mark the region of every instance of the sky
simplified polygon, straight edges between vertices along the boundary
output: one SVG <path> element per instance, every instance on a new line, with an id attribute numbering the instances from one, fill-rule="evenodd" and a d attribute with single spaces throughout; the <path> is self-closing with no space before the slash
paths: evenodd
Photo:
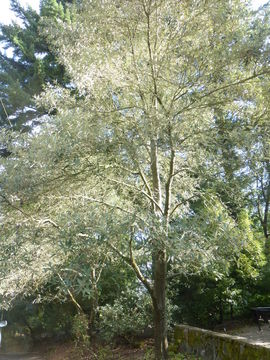
<path id="1" fill-rule="evenodd" d="M 0 0 L 0 23 L 8 24 L 9 23 L 13 20 L 15 20 L 15 18 L 9 8 L 10 6 L 10 1 L 8 0 Z M 19 1 L 25 8 L 28 4 L 29 5 L 36 10 L 39 11 L 39 4 L 40 0 L 19 0 Z"/>
<path id="2" fill-rule="evenodd" d="M 15 18 L 11 11 L 9 9 L 9 0 L 0 0 L 0 23 L 8 24 L 9 23 L 13 20 L 15 20 Z M 29 5 L 33 8 L 38 11 L 39 9 L 39 0 L 19 0 L 22 5 L 25 6 Z M 267 0 L 252 0 L 253 7 L 256 8 L 263 4 L 267 2 Z"/>

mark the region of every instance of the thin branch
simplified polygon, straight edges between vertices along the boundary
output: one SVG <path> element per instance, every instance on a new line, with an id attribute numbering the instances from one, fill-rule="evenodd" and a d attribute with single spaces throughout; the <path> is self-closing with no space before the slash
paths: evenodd
<path id="1" fill-rule="evenodd" d="M 176 204 L 173 209 L 169 215 L 170 218 L 177 209 L 179 207 L 184 204 L 188 202 L 192 199 L 195 198 L 195 195 L 191 196 L 190 198 L 186 199 L 185 199 L 182 201 Z"/>
<path id="2" fill-rule="evenodd" d="M 113 209 L 116 209 L 128 214 L 134 216 L 143 222 L 147 224 L 146 220 L 145 220 L 136 214 L 117 205 L 114 205 L 106 202 L 102 200 L 97 199 L 85 196 L 81 196 L 83 199 L 91 201 L 109 207 Z"/>
<path id="3" fill-rule="evenodd" d="M 109 243 L 107 243 L 110 248 L 117 253 L 118 256 L 126 262 L 126 263 L 130 265 L 130 258 L 126 256 L 113 245 Z"/>
<path id="4" fill-rule="evenodd" d="M 109 243 L 108 244 L 109 247 L 113 250 L 130 266 L 131 266 L 139 280 L 140 280 L 148 291 L 152 298 L 153 296 L 153 289 L 151 285 L 148 280 L 144 277 L 135 260 L 133 255 L 132 248 L 132 238 L 129 243 L 130 253 L 130 257 L 128 257 L 126 256 L 113 245 Z"/>
<path id="5" fill-rule="evenodd" d="M 130 41 L 131 47 L 132 59 L 135 72 L 135 75 L 137 82 L 139 90 L 139 94 L 142 102 L 144 106 L 144 111 L 146 112 L 147 107 L 146 106 L 146 102 L 144 94 L 140 86 L 140 83 L 138 74 L 137 63 L 135 57 L 135 53 L 134 44 L 133 44 L 131 32 L 129 26 L 127 25 L 128 30 L 129 34 Z"/>
<path id="6" fill-rule="evenodd" d="M 158 155 L 157 148 L 157 141 L 153 139 L 151 139 L 151 167 L 153 186 L 153 195 L 156 199 L 155 201 L 160 204 L 161 202 L 162 197 L 161 190 L 161 183 L 159 169 Z M 160 209 L 161 205 L 159 205 Z"/>
<path id="7" fill-rule="evenodd" d="M 77 236 L 85 238 L 88 238 L 89 236 L 89 234 L 78 233 Z"/>
<path id="8" fill-rule="evenodd" d="M 100 264 L 100 269 L 96 277 L 96 283 L 98 283 L 100 279 L 103 269 L 104 268 L 107 257 L 106 255 L 103 260 L 101 266 Z"/>
<path id="9" fill-rule="evenodd" d="M 95 111 L 99 114 L 110 114 L 119 112 L 127 110 L 136 109 L 142 110 L 144 111 L 145 109 L 136 105 L 132 105 L 130 106 L 119 108 L 118 108 L 108 111 Z"/>
<path id="10" fill-rule="evenodd" d="M 4 200 L 9 206 L 15 210 L 19 211 L 21 213 L 25 216 L 29 218 L 31 218 L 33 217 L 29 214 L 25 212 L 20 208 L 11 203 L 3 194 L 0 194 L 0 198 L 1 196 L 3 200 L 4 198 Z"/>
<path id="11" fill-rule="evenodd" d="M 264 201 L 266 202 L 266 195 L 264 185 L 262 176 L 264 175 L 262 175 L 260 178 L 261 191 L 263 196 Z"/>
<path id="12" fill-rule="evenodd" d="M 2 100 L 2 98 L 0 98 L 1 103 L 5 113 L 7 119 L 10 126 L 11 128 L 12 126 L 12 125 L 9 118 L 6 108 Z"/>
<path id="13" fill-rule="evenodd" d="M 147 279 L 147 278 L 144 277 L 135 260 L 133 255 L 132 244 L 132 234 L 131 234 L 129 243 L 130 255 L 130 264 L 139 279 L 143 284 L 148 291 L 152 298 L 154 297 L 154 293 L 153 288 Z"/>
<path id="14" fill-rule="evenodd" d="M 169 125 L 169 131 L 170 145 L 171 151 L 170 160 L 170 164 L 169 175 L 167 181 L 165 185 L 165 196 L 166 194 L 165 202 L 165 206 L 164 213 L 166 217 L 167 222 L 168 222 L 169 216 L 170 207 L 171 203 L 171 189 L 174 176 L 175 155 L 175 152 L 173 144 L 172 135 L 171 125 Z"/>
<path id="15" fill-rule="evenodd" d="M 147 20 L 147 45 L 149 57 L 149 61 L 150 65 L 152 78 L 153 82 L 153 93 L 155 97 L 158 102 L 162 107 L 166 113 L 168 113 L 167 112 L 158 94 L 157 86 L 156 77 L 154 66 L 153 55 L 151 44 L 150 33 L 151 33 L 150 24 L 150 8 L 147 10 L 145 5 L 143 2 L 143 7 Z M 150 3 L 149 6 L 150 7 Z"/>
<path id="16" fill-rule="evenodd" d="M 118 180 L 109 178 L 108 180 L 109 180 L 120 185 L 122 185 L 133 189 L 141 193 L 145 196 L 159 209 L 162 214 L 163 212 L 163 211 L 159 204 L 156 202 L 154 198 L 150 196 L 144 191 L 140 189 L 133 185 L 128 184 Z"/>
<path id="17" fill-rule="evenodd" d="M 60 226 L 55 223 L 55 222 L 50 219 L 45 219 L 41 221 L 43 224 L 49 223 L 50 224 L 54 227 L 58 229 L 60 229 Z"/>
<path id="18" fill-rule="evenodd" d="M 262 224 L 263 224 L 263 220 L 262 216 L 260 203 L 259 198 L 258 196 L 257 198 L 257 202 L 256 200 L 257 204 L 257 208 L 259 219 L 261 223 Z"/>
<path id="19" fill-rule="evenodd" d="M 149 196 L 153 197 L 152 192 L 145 175 L 139 165 L 138 164 L 139 172 L 139 173 L 143 181 L 145 186 L 146 186 Z"/>
<path id="20" fill-rule="evenodd" d="M 268 74 L 270 71 L 267 71 L 267 70 L 260 73 L 255 73 L 252 75 L 248 77 L 234 82 L 229 84 L 224 85 L 218 88 L 216 88 L 208 92 L 197 98 L 192 100 L 188 105 L 177 112 L 173 115 L 174 118 L 180 114 L 190 109 L 191 107 L 194 103 L 199 101 L 214 94 L 215 93 L 224 90 L 228 88 L 242 84 L 249 81 L 262 75 Z"/>
<path id="21" fill-rule="evenodd" d="M 63 271 L 72 272 L 80 276 L 81 278 L 83 276 L 82 273 L 79 272 L 79 271 L 72 269 L 67 268 L 64 268 L 60 270 Z"/>
<path id="22" fill-rule="evenodd" d="M 69 289 L 61 275 L 58 272 L 57 275 L 61 281 L 64 285 L 72 301 L 75 305 L 78 308 L 79 312 L 83 312 L 82 308 L 78 302 L 77 302 L 72 293 Z"/>

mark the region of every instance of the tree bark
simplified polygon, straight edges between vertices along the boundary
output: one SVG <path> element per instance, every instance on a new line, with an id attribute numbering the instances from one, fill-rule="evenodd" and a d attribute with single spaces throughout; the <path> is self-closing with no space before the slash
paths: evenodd
<path id="1" fill-rule="evenodd" d="M 90 304 L 89 322 L 88 326 L 89 332 L 91 335 L 94 329 L 97 311 L 98 305 L 98 291 L 96 277 L 96 273 L 95 269 L 91 269 L 91 281 L 92 285 L 93 293 Z"/>
<path id="2" fill-rule="evenodd" d="M 166 298 L 167 265 L 167 256 L 166 251 L 158 241 L 154 245 L 152 256 L 153 260 L 152 268 L 153 280 L 153 292 L 152 296 L 153 306 L 154 333 L 155 339 L 155 360 L 164 360 L 168 359 L 167 323 Z M 154 205 L 154 212 L 157 219 L 162 223 L 162 217 L 164 220 L 164 213 L 160 212 L 162 208 L 162 196 L 160 175 L 159 168 L 158 154 L 157 139 L 151 139 L 151 166 L 153 189 L 153 196 L 155 201 L 158 205 L 158 207 Z M 167 204 L 166 209 L 167 213 L 169 212 L 170 204 L 169 198 L 170 194 L 171 176 L 169 178 L 166 189 Z M 172 161 L 174 161 L 174 155 L 173 153 Z"/>
<path id="3" fill-rule="evenodd" d="M 223 322 L 223 302 L 221 298 L 219 298 L 219 323 L 222 324 Z"/>
<path id="4" fill-rule="evenodd" d="M 94 298 L 91 300 L 90 305 L 89 320 L 88 324 L 88 328 L 89 334 L 92 334 L 95 326 L 96 315 L 97 305 L 97 301 L 94 294 Z"/>
<path id="5" fill-rule="evenodd" d="M 154 256 L 154 282 L 153 305 L 153 309 L 155 345 L 155 360 L 164 360 L 168 359 L 168 352 L 167 329 L 167 323 L 166 300 L 166 281 L 167 267 L 166 250 L 158 251 Z"/>
<path id="6" fill-rule="evenodd" d="M 270 174 L 268 175 L 269 179 L 268 183 L 265 189 L 262 183 L 261 188 L 261 190 L 260 188 L 263 198 L 261 202 L 259 196 L 257 200 L 257 205 L 259 220 L 260 220 L 264 235 L 265 239 L 265 253 L 268 260 L 269 262 L 270 258 L 270 254 L 269 233 L 269 223 L 268 225 L 269 220 L 268 215 L 269 215 L 270 197 Z M 264 201 L 264 206 L 260 203 Z"/>

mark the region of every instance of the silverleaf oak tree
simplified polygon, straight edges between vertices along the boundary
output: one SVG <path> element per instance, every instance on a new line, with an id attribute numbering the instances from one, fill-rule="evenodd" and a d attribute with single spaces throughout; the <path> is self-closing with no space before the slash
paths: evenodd
<path id="1" fill-rule="evenodd" d="M 8 209 L 8 218 L 20 216 L 22 226 L 49 228 L 50 236 L 60 238 L 68 228 L 74 238 L 93 237 L 96 244 L 105 243 L 108 249 L 127 262 L 152 298 L 155 335 L 155 359 L 168 358 L 166 292 L 168 263 L 184 272 L 189 267 L 196 269 L 207 267 L 210 263 L 230 254 L 238 243 L 233 220 L 223 215 L 221 225 L 217 216 L 214 222 L 219 225 L 209 238 L 205 229 L 213 221 L 209 217 L 199 229 L 192 225 L 190 203 L 201 195 L 200 184 L 206 171 L 211 172 L 217 129 L 215 115 L 219 107 L 230 109 L 231 104 L 235 107 L 246 85 L 269 70 L 267 66 L 256 66 L 249 51 L 253 36 L 248 37 L 250 14 L 247 7 L 241 1 L 189 1 L 168 0 L 82 1 L 80 12 L 74 15 L 72 24 L 58 21 L 57 27 L 49 22 L 45 30 L 48 40 L 79 94 L 75 99 L 68 90 L 51 86 L 37 102 L 52 111 L 57 109 L 58 113 L 38 132 L 26 138 L 14 139 L 13 158 L 3 160 L 1 178 L 1 196 L 3 209 Z M 218 213 L 225 211 L 223 205 L 218 203 Z M 75 226 L 78 218 L 83 219 L 79 228 Z M 214 207 L 210 212 L 215 217 Z"/>

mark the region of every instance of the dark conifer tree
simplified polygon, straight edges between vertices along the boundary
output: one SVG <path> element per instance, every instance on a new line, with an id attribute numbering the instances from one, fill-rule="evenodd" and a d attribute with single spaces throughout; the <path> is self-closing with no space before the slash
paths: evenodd
<path id="1" fill-rule="evenodd" d="M 42 0 L 40 6 L 40 14 L 30 7 L 26 8 L 20 5 L 19 0 L 10 0 L 10 7 L 20 21 L 20 23 L 13 23 L 9 25 L 0 25 L 0 40 L 2 43 L 3 49 L 0 54 L 0 96 L 1 100 L 0 113 L 0 126 L 16 129 L 28 130 L 31 125 L 31 120 L 36 120 L 44 113 L 41 109 L 37 110 L 34 103 L 34 96 L 39 94 L 42 90 L 45 84 L 57 82 L 63 85 L 68 82 L 63 66 L 57 64 L 55 56 L 49 49 L 47 41 L 40 31 L 40 24 L 46 16 L 53 19 L 61 18 L 63 20 L 70 21 L 70 13 L 67 7 L 71 1 Z"/>

